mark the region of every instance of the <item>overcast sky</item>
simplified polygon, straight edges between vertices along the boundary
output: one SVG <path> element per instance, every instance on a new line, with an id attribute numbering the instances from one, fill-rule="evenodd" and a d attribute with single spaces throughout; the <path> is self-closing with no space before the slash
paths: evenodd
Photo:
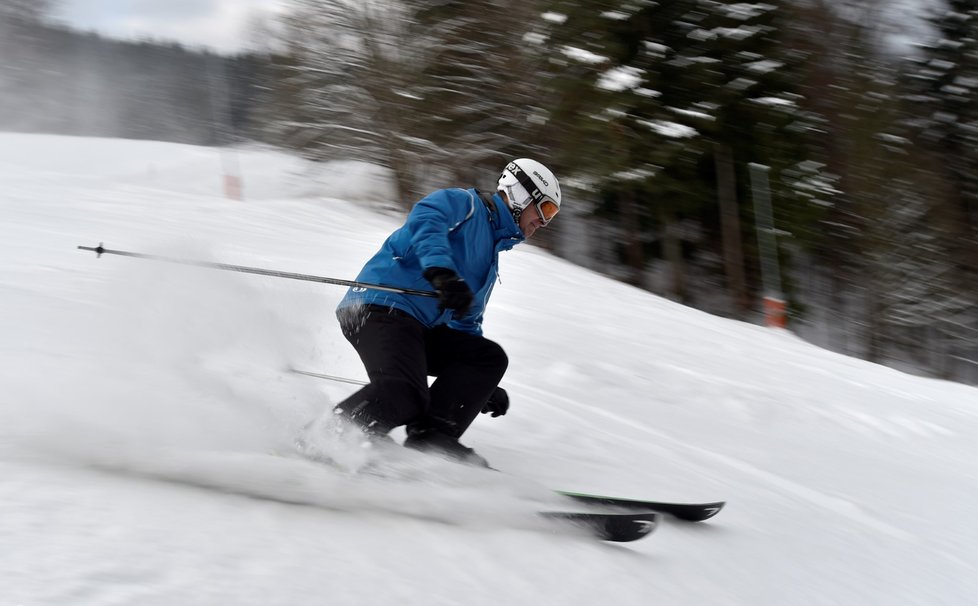
<path id="1" fill-rule="evenodd" d="M 250 25 L 257 19 L 270 16 L 281 10 L 288 0 L 54 0 L 53 18 L 75 28 L 95 31 L 108 36 L 126 39 L 174 40 L 192 47 L 207 47 L 223 52 L 241 51 L 248 44 Z"/>
<path id="2" fill-rule="evenodd" d="M 280 13 L 289 0 L 53 0 L 55 19 L 74 27 L 85 30 L 94 30 L 111 37 L 130 39 L 174 40 L 192 47 L 207 47 L 223 52 L 243 51 L 253 39 L 251 32 L 253 23 Z M 886 0 L 879 5 L 888 9 L 882 19 L 889 22 L 887 28 L 897 46 L 903 46 L 927 33 L 920 28 L 919 18 L 924 8 L 938 4 L 938 0 Z"/>

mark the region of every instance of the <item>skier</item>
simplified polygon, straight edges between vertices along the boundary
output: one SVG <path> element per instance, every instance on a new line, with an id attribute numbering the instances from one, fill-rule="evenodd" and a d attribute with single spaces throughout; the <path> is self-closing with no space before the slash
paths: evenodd
<path id="1" fill-rule="evenodd" d="M 406 426 L 406 447 L 435 453 L 470 464 L 489 467 L 486 460 L 458 441 L 481 411 L 494 417 L 507 414 L 509 397 L 498 385 L 509 364 L 502 347 L 482 335 L 483 313 L 498 273 L 498 252 L 511 249 L 551 221 L 560 209 L 561 195 L 555 175 L 538 161 L 524 158 L 511 161 L 502 172 L 494 195 L 473 189 L 441 189 L 426 196 L 415 205 L 403 226 L 391 234 L 361 271 L 356 280 L 413 289 L 434 289 L 438 298 L 406 295 L 354 287 L 349 290 L 336 310 L 344 335 L 358 352 L 371 382 L 335 407 L 333 413 L 361 428 L 371 440 L 391 440 L 387 435 L 394 427 Z M 428 376 L 436 377 L 429 389 Z"/>

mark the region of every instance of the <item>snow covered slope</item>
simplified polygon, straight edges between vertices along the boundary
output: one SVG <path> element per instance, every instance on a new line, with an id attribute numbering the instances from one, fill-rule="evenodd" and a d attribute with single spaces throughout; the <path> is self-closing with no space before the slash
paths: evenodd
<path id="1" fill-rule="evenodd" d="M 978 595 L 978 533 L 969 502 L 978 491 L 978 389 L 908 375 L 812 347 L 785 333 L 709 316 L 598 276 L 525 245 L 505 255 L 485 331 L 509 352 L 510 415 L 480 418 L 464 440 L 498 467 L 526 480 L 439 466 L 399 483 L 345 478 L 311 464 L 268 455 L 287 446 L 298 427 L 355 388 L 288 373 L 288 365 L 361 379 L 363 371 L 332 316 L 342 288 L 82 253 L 76 245 L 107 247 L 351 279 L 400 218 L 375 211 L 388 190 L 378 172 L 356 164 L 313 168 L 283 153 L 241 151 L 246 202 L 222 199 L 218 150 L 161 143 L 0 134 L 0 563 L 0 605 L 347 604 L 745 604 L 971 604 Z M 720 517 L 699 526 L 668 523 L 648 539 L 622 547 L 541 526 L 532 515 L 543 486 L 661 500 L 729 500 Z M 313 507 L 268 502 L 235 493 L 284 494 Z M 223 486 L 222 492 L 164 480 Z"/>

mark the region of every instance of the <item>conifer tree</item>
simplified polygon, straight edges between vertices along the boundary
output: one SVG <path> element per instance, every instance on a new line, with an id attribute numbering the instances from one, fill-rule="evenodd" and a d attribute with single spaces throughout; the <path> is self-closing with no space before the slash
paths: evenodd
<path id="1" fill-rule="evenodd" d="M 903 307 L 912 306 L 914 326 L 927 326 L 937 335 L 926 344 L 943 352 L 942 372 L 948 373 L 954 359 L 975 361 L 978 350 L 978 192 L 978 106 L 974 103 L 978 92 L 978 8 L 971 0 L 947 0 L 942 8 L 935 11 L 930 21 L 936 34 L 932 43 L 921 45 L 921 55 L 911 60 L 906 74 L 909 136 L 917 145 L 914 154 L 918 161 L 920 182 L 931 182 L 926 228 L 931 238 L 927 247 L 933 263 L 915 274 L 915 282 L 924 281 L 926 292 L 911 304 L 908 297 L 902 298 Z"/>
<path id="2" fill-rule="evenodd" d="M 722 3 L 709 0 L 682 0 L 666 3 L 621 0 L 617 2 L 553 2 L 553 11 L 566 16 L 565 22 L 552 30 L 550 47 L 556 69 L 551 83 L 562 102 L 554 112 L 560 129 L 594 152 L 594 180 L 604 192 L 607 210 L 621 221 L 633 283 L 641 283 L 648 248 L 658 249 L 673 268 L 669 292 L 681 299 L 689 299 L 679 227 L 692 223 L 706 236 L 701 242 L 719 242 L 718 186 L 724 184 L 722 201 L 728 202 L 733 223 L 725 232 L 735 240 L 724 250 L 711 251 L 728 258 L 726 271 L 736 298 L 742 302 L 748 294 L 745 279 L 736 275 L 743 262 L 735 258 L 747 246 L 738 241 L 743 229 L 736 220 L 746 216 L 746 163 L 759 162 L 796 173 L 805 156 L 800 143 L 812 120 L 799 106 L 790 68 L 804 58 L 783 47 L 783 4 Z M 794 189 L 803 179 L 778 180 L 776 194 L 812 212 L 812 189 Z M 788 218 L 806 215 L 794 211 Z"/>
<path id="3" fill-rule="evenodd" d="M 947 186 L 943 193 L 942 220 L 961 287 L 972 290 L 978 282 L 978 161 L 978 105 L 975 101 L 978 96 L 978 8 L 972 0 L 947 0 L 946 8 L 937 12 L 931 21 L 940 37 L 932 44 L 922 46 L 923 56 L 916 61 L 910 74 L 913 82 L 912 109 L 915 140 L 939 157 L 938 167 Z"/>

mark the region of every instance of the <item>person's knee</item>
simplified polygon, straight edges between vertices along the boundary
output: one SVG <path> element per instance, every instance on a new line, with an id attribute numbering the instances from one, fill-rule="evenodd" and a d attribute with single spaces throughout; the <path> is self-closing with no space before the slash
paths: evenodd
<path id="1" fill-rule="evenodd" d="M 487 341 L 483 358 L 484 363 L 488 366 L 494 368 L 501 377 L 508 368 L 508 356 L 500 345 L 492 341 Z"/>

